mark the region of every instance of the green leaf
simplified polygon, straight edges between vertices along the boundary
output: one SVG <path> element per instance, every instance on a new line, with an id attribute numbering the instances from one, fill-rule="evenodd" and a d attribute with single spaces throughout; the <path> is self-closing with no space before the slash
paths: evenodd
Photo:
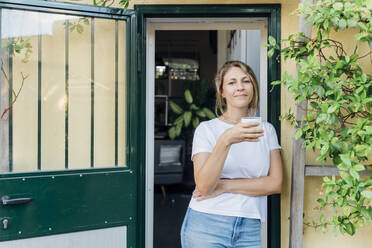
<path id="1" fill-rule="evenodd" d="M 332 105 L 329 109 L 328 107 L 327 113 L 330 113 L 328 114 L 335 112 L 338 108 L 340 106 L 336 105 Z"/>
<path id="2" fill-rule="evenodd" d="M 179 123 L 184 121 L 184 119 L 183 115 L 180 115 L 174 122 L 173 124 L 175 125 L 179 124 Z"/>
<path id="3" fill-rule="evenodd" d="M 269 44 L 274 46 L 276 43 L 276 41 L 274 37 L 273 36 L 269 36 L 268 38 Z"/>
<path id="4" fill-rule="evenodd" d="M 191 110 L 197 110 L 200 108 L 194 104 L 191 104 L 190 109 Z"/>
<path id="5" fill-rule="evenodd" d="M 348 19 L 347 22 L 347 26 L 350 27 L 355 27 L 357 24 L 357 20 L 353 19 Z"/>
<path id="6" fill-rule="evenodd" d="M 196 128 L 198 127 L 196 126 L 198 126 L 200 122 L 198 117 L 196 116 L 195 116 L 192 121 L 193 127 Z"/>
<path id="7" fill-rule="evenodd" d="M 313 101 L 311 103 L 310 101 L 310 106 L 315 109 L 316 108 L 318 107 L 318 103 L 317 103 Z"/>
<path id="8" fill-rule="evenodd" d="M 343 163 L 345 163 L 349 168 L 351 167 L 351 163 L 350 159 L 349 154 L 340 154 L 340 157 Z"/>
<path id="9" fill-rule="evenodd" d="M 353 178 L 349 175 L 351 174 L 341 171 L 340 170 L 340 175 L 342 179 L 344 179 L 347 184 L 351 186 L 353 186 Z"/>
<path id="10" fill-rule="evenodd" d="M 183 113 L 183 109 L 178 105 L 174 102 L 173 101 L 169 101 L 169 105 L 172 111 L 177 114 L 181 114 Z"/>
<path id="11" fill-rule="evenodd" d="M 364 190 L 364 191 L 360 193 L 365 197 L 369 199 L 372 199 L 372 191 L 368 190 Z"/>
<path id="12" fill-rule="evenodd" d="M 362 209 L 361 207 L 361 213 L 366 220 L 369 221 L 371 220 L 371 217 L 367 209 L 363 207 Z"/>
<path id="13" fill-rule="evenodd" d="M 365 169 L 364 165 L 362 164 L 357 164 L 353 166 L 353 169 L 356 171 L 364 171 Z"/>
<path id="14" fill-rule="evenodd" d="M 353 235 L 355 234 L 355 228 L 353 224 L 351 223 L 347 223 L 346 225 L 345 223 L 345 228 L 346 226 L 345 230 L 348 234 L 352 236 Z"/>
<path id="15" fill-rule="evenodd" d="M 343 9 L 343 4 L 339 2 L 337 2 L 333 4 L 333 9 L 337 10 L 338 11 Z"/>
<path id="16" fill-rule="evenodd" d="M 176 137 L 176 129 L 174 126 L 172 127 L 168 130 L 168 134 L 171 140 L 174 140 Z"/>
<path id="17" fill-rule="evenodd" d="M 357 180 L 361 179 L 360 178 L 359 173 L 358 175 L 358 171 L 357 173 L 352 167 L 349 171 L 351 176 Z"/>
<path id="18" fill-rule="evenodd" d="M 191 104 L 193 101 L 193 99 L 191 93 L 187 88 L 184 93 L 184 96 L 187 103 Z"/>
<path id="19" fill-rule="evenodd" d="M 300 127 L 299 130 L 298 128 L 295 134 L 295 138 L 296 140 L 300 138 L 301 136 L 302 138 L 303 131 Z"/>
<path id="20" fill-rule="evenodd" d="M 190 111 L 186 111 L 183 116 L 184 116 L 184 119 L 185 127 L 188 127 L 190 123 L 192 117 L 192 113 Z"/>
<path id="21" fill-rule="evenodd" d="M 205 112 L 202 110 L 198 110 L 196 113 L 197 115 L 203 118 L 207 117 L 206 116 Z"/>
<path id="22" fill-rule="evenodd" d="M 367 31 L 368 29 L 368 27 L 362 22 L 358 22 L 359 27 L 364 31 Z"/>
<path id="23" fill-rule="evenodd" d="M 178 137 L 181 133 L 183 125 L 183 122 L 179 123 L 181 124 L 176 125 L 176 132 L 175 130 L 176 134 L 176 137 Z"/>
<path id="24" fill-rule="evenodd" d="M 273 48 L 269 49 L 269 50 L 267 54 L 268 58 L 271 58 L 272 57 L 274 53 L 274 49 Z"/>
<path id="25" fill-rule="evenodd" d="M 212 119 L 216 117 L 214 113 L 210 110 L 209 109 L 204 107 L 203 110 L 203 111 L 209 119 Z"/>
<path id="26" fill-rule="evenodd" d="M 340 19 L 339 24 L 338 22 L 338 27 L 342 30 L 344 30 L 346 28 L 347 24 L 346 20 L 344 19 Z"/>

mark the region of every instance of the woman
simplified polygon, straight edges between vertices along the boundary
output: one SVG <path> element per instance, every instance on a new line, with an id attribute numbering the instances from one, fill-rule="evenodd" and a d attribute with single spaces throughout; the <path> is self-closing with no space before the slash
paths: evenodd
<path id="1" fill-rule="evenodd" d="M 274 127 L 269 122 L 263 122 L 260 128 L 258 123 L 242 123 L 241 118 L 256 113 L 258 102 L 258 86 L 255 74 L 249 66 L 239 61 L 231 61 L 225 63 L 217 74 L 215 81 L 217 92 L 216 113 L 218 108 L 222 115 L 217 118 L 200 123 L 195 131 L 193 143 L 192 154 L 196 187 L 183 223 L 181 233 L 182 248 L 247 247 L 261 248 L 260 230 L 262 222 L 266 220 L 267 195 L 281 193 L 282 169 L 280 149 Z"/>

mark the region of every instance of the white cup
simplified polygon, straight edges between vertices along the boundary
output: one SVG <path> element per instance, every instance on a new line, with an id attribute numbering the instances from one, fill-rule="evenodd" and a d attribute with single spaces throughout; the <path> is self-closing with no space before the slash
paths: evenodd
<path id="1" fill-rule="evenodd" d="M 257 122 L 260 124 L 256 127 L 261 128 L 262 128 L 262 118 L 260 117 L 242 117 L 241 122 L 246 123 L 257 123 Z"/>

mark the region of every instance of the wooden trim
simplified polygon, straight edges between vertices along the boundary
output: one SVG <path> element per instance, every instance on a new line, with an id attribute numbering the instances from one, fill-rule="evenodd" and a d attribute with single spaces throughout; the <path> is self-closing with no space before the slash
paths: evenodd
<path id="1" fill-rule="evenodd" d="M 305 166 L 306 154 L 305 150 L 302 145 L 304 140 L 302 139 L 295 140 L 295 133 L 297 129 L 295 128 L 293 133 L 292 158 L 291 192 L 290 211 L 290 222 L 289 245 L 290 248 L 297 248 L 302 247 L 303 239 L 303 227 L 304 193 Z M 307 21 L 305 20 L 305 16 L 301 15 L 299 19 L 299 27 L 298 31 L 299 33 L 303 32 L 306 37 L 311 37 L 312 29 L 312 25 L 307 24 Z M 296 106 L 295 115 L 296 120 L 301 120 L 306 115 L 307 109 L 307 100 L 304 100 Z M 304 4 L 307 3 L 313 6 L 313 0 L 303 0 L 300 2 Z M 301 68 L 297 63 L 297 71 Z"/>
<path id="2" fill-rule="evenodd" d="M 306 165 L 305 168 L 305 176 L 331 176 L 336 175 L 334 176 L 339 176 L 339 169 L 333 165 L 323 165 L 325 166 L 319 165 Z M 367 176 L 371 175 L 371 171 L 367 169 L 363 171 L 361 171 L 359 172 L 361 176 Z"/>

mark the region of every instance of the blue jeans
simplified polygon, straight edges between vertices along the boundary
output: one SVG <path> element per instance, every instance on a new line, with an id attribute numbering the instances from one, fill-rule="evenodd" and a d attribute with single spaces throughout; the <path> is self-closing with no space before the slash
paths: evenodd
<path id="1" fill-rule="evenodd" d="M 192 209 L 188 207 L 181 230 L 181 243 L 183 248 L 248 248 L 246 247 L 255 248 L 261 248 L 261 223 L 259 219 L 219 215 L 200 212 Z"/>

